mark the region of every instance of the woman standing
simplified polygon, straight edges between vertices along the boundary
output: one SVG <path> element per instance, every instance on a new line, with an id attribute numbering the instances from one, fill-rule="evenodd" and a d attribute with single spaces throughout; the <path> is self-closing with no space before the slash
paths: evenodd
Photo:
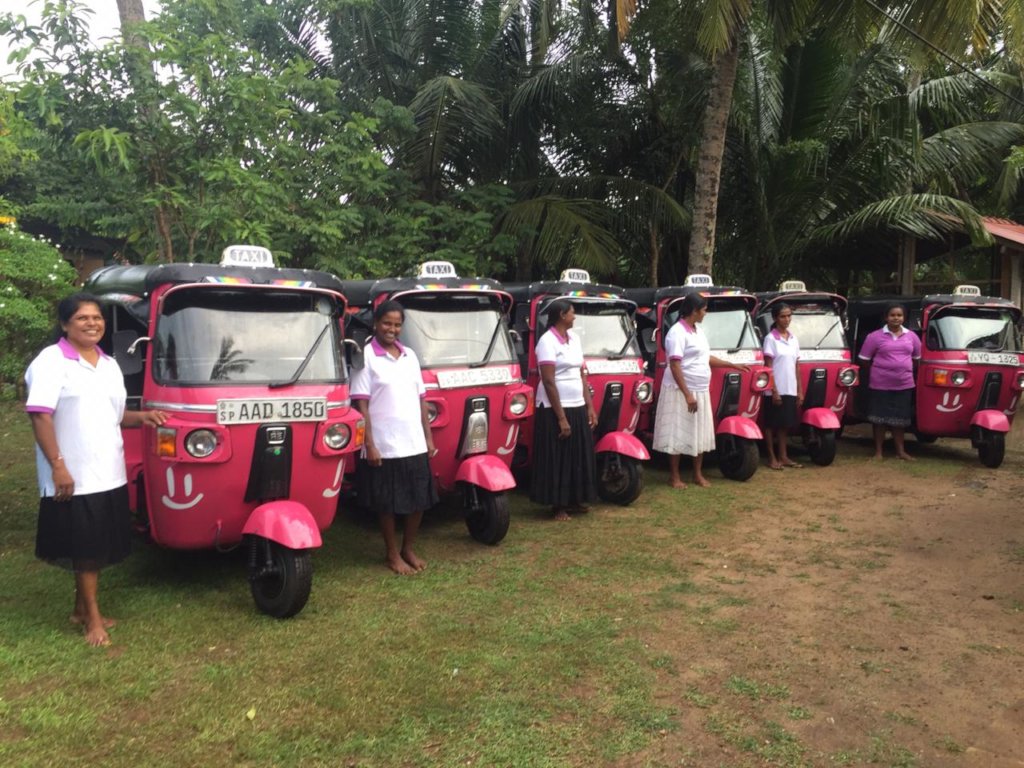
<path id="1" fill-rule="evenodd" d="M 679 320 L 666 335 L 664 344 L 669 364 L 663 377 L 655 421 L 653 449 L 669 454 L 670 484 L 673 488 L 686 488 L 679 471 L 681 453 L 693 457 L 693 482 L 702 487 L 711 485 L 702 473 L 703 454 L 715 448 L 715 434 L 710 393 L 711 367 L 724 367 L 747 372 L 750 368 L 711 356 L 708 340 L 699 325 L 707 313 L 707 299 L 697 293 L 689 293 L 681 302 Z"/>
<path id="2" fill-rule="evenodd" d="M 780 470 L 786 467 L 798 468 L 802 466 L 788 457 L 788 432 L 799 424 L 799 409 L 804 399 L 799 367 L 800 348 L 798 340 L 789 330 L 792 319 L 792 308 L 784 302 L 772 307 L 773 326 L 764 341 L 763 350 L 766 361 L 772 368 L 773 380 L 771 392 L 766 394 L 767 399 L 764 405 L 767 437 L 766 444 L 769 457 L 769 467 L 774 470 Z M 774 444 L 777 439 L 777 452 Z"/>
<path id="3" fill-rule="evenodd" d="M 536 396 L 532 467 L 531 501 L 552 505 L 555 520 L 569 520 L 571 511 L 586 512 L 588 504 L 596 500 L 596 463 L 594 449 L 593 429 L 597 422 L 584 367 L 584 356 L 580 340 L 572 330 L 576 313 L 567 298 L 551 301 L 546 311 L 548 329 L 535 346 L 541 380 Z"/>
<path id="4" fill-rule="evenodd" d="M 57 343 L 46 348 L 32 361 L 25 375 L 28 391 L 26 410 L 30 417 L 36 442 L 37 473 L 41 497 L 37 530 L 36 557 L 74 572 L 76 595 L 71 621 L 83 626 L 87 644 L 101 647 L 110 643 L 108 629 L 116 623 L 102 615 L 98 603 L 99 570 L 126 559 L 131 549 L 131 527 L 121 427 L 159 426 L 167 420 L 162 411 L 125 411 L 126 393 L 119 365 L 98 347 L 106 328 L 97 298 L 81 292 L 62 300 L 57 308 L 61 335 Z"/>
<path id="5" fill-rule="evenodd" d="M 909 461 L 914 459 L 905 450 L 905 429 L 911 424 L 915 383 L 916 364 L 921 355 L 921 343 L 918 335 L 903 328 L 905 310 L 902 305 L 892 304 L 886 310 L 885 317 L 886 325 L 868 335 L 858 355 L 861 360 L 870 363 L 869 383 L 870 399 L 868 419 L 872 424 L 875 447 L 874 459 L 883 459 L 882 451 L 886 429 L 891 429 L 898 458 Z"/>
<path id="6" fill-rule="evenodd" d="M 364 366 L 352 377 L 351 396 L 365 421 L 365 465 L 361 467 L 359 489 L 367 507 L 376 511 L 386 547 L 386 564 L 398 575 L 409 575 L 424 570 L 428 564 L 415 554 L 413 547 L 424 512 L 439 501 L 428 460 L 438 453 L 432 439 L 420 366 L 415 352 L 399 343 L 399 335 L 404 321 L 404 309 L 397 301 L 384 301 L 374 312 L 374 337 L 364 349 Z M 396 515 L 404 518 L 402 547 L 398 547 L 396 531 Z"/>

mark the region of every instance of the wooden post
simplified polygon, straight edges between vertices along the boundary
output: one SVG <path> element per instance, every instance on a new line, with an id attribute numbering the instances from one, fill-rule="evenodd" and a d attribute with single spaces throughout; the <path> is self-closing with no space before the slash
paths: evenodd
<path id="1" fill-rule="evenodd" d="M 898 271 L 899 293 L 906 296 L 914 295 L 914 277 L 916 262 L 916 238 L 904 234 L 900 239 L 900 243 L 898 259 Z"/>

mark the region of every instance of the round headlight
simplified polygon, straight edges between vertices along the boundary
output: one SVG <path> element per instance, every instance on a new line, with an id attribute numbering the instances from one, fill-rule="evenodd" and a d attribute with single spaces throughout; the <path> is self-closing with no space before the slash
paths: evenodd
<path id="1" fill-rule="evenodd" d="M 951 383 L 956 386 L 960 386 L 964 384 L 966 380 L 966 372 L 962 371 L 954 371 L 951 375 Z"/>
<path id="2" fill-rule="evenodd" d="M 512 396 L 509 403 L 509 409 L 510 413 L 516 416 L 524 414 L 527 409 L 528 399 L 525 394 L 520 393 Z"/>
<path id="3" fill-rule="evenodd" d="M 636 391 L 636 395 L 638 402 L 645 403 L 650 402 L 652 395 L 652 387 L 650 382 L 644 381 L 639 384 Z"/>
<path id="4" fill-rule="evenodd" d="M 439 413 L 438 407 L 436 403 L 428 400 L 427 405 L 427 414 L 429 423 L 434 423 L 438 417 Z"/>
<path id="5" fill-rule="evenodd" d="M 768 387 L 770 381 L 770 377 L 767 372 L 761 371 L 756 377 L 754 385 L 756 389 L 764 389 Z"/>
<path id="6" fill-rule="evenodd" d="M 345 447 L 349 442 L 351 438 L 351 430 L 347 424 L 340 423 L 332 425 L 325 430 L 323 438 L 324 444 L 330 449 L 335 450 L 339 450 Z"/>
<path id="7" fill-rule="evenodd" d="M 841 385 L 849 387 L 853 384 L 856 378 L 856 372 L 851 368 L 846 368 L 841 371 L 839 375 L 839 382 Z"/>
<path id="8" fill-rule="evenodd" d="M 185 444 L 185 448 L 190 455 L 195 458 L 205 458 L 211 455 L 215 450 L 218 444 L 217 436 L 213 431 L 206 429 L 200 429 L 192 432 L 186 437 Z"/>
<path id="9" fill-rule="evenodd" d="M 1018 388 L 1024 389 L 1024 373 L 1018 373 L 1016 380 Z"/>

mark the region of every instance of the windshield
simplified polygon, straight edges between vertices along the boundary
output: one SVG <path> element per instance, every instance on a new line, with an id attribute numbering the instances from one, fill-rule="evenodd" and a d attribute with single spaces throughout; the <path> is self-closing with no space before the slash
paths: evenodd
<path id="1" fill-rule="evenodd" d="M 575 319 L 572 329 L 580 338 L 584 356 L 589 358 L 622 356 L 633 357 L 640 357 L 640 347 L 635 333 L 631 312 L 632 304 L 625 304 L 613 301 L 589 301 L 573 300 L 572 304 L 575 312 Z M 541 306 L 538 316 L 538 338 L 546 329 L 545 308 Z"/>
<path id="2" fill-rule="evenodd" d="M 727 304 L 709 302 L 709 309 L 700 325 L 709 342 L 711 350 L 760 349 L 760 343 L 757 337 L 748 311 L 745 305 L 740 305 L 733 302 Z M 666 314 L 664 328 L 666 333 L 679 318 L 679 302 L 675 302 Z"/>
<path id="3" fill-rule="evenodd" d="M 1022 350 L 1020 332 L 1017 327 L 1015 313 L 1005 309 L 958 308 L 941 312 L 929 323 L 926 338 L 928 348 L 935 350 L 973 350 L 1018 352 Z"/>
<path id="4" fill-rule="evenodd" d="M 815 348 L 824 349 L 846 349 L 848 346 L 841 317 L 830 308 L 813 308 L 794 306 L 792 310 L 792 321 L 789 329 L 797 338 L 801 349 L 810 350 Z"/>
<path id="5" fill-rule="evenodd" d="M 405 318 L 401 332 L 401 341 L 415 351 L 423 368 L 451 365 L 470 365 L 484 361 L 491 347 L 488 363 L 507 364 L 515 360 L 510 335 L 501 308 L 500 298 L 493 294 L 452 294 L 437 293 L 420 295 L 406 294 L 399 298 L 405 309 Z"/>
<path id="6" fill-rule="evenodd" d="M 154 344 L 153 372 L 157 381 L 186 385 L 198 385 L 223 383 L 266 384 L 287 380 L 293 376 L 326 326 L 331 327 L 321 340 L 298 380 L 302 382 L 332 382 L 345 380 L 344 360 L 338 353 L 338 304 L 332 298 L 318 293 L 275 290 L 228 290 L 218 289 L 177 290 L 167 295 L 157 325 Z"/>

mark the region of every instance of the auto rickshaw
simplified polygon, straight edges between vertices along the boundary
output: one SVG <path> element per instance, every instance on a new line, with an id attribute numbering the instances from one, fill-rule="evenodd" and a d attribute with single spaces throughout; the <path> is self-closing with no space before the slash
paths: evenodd
<path id="1" fill-rule="evenodd" d="M 591 282 L 589 272 L 581 269 L 566 269 L 557 281 L 515 285 L 505 284 L 514 299 L 513 328 L 520 338 L 520 360 L 528 372 L 527 381 L 534 393 L 541 382 L 535 349 L 537 341 L 547 330 L 545 312 L 550 303 L 559 298 L 569 298 L 577 315 L 573 330 L 581 339 L 593 404 L 598 419 L 595 431 L 595 451 L 597 455 L 598 493 L 603 500 L 629 506 L 640 494 L 643 487 L 643 461 L 650 459 L 647 449 L 633 434 L 638 422 L 640 406 L 653 398 L 653 382 L 645 373 L 633 318 L 636 304 L 622 297 L 623 289 Z M 524 470 L 530 467 L 533 437 L 531 420 L 528 428 L 520 431 L 514 466 Z"/>
<path id="2" fill-rule="evenodd" d="M 516 486 L 510 467 L 518 435 L 533 411 L 533 391 L 523 383 L 506 319 L 513 301 L 496 280 L 460 277 L 450 262 L 433 261 L 422 264 L 417 277 L 342 281 L 342 287 L 354 313 L 347 328 L 358 359 L 372 335 L 374 307 L 389 299 L 398 300 L 406 312 L 400 340 L 418 354 L 427 391 L 426 401 L 437 455 L 429 461 L 440 492 L 462 491 L 468 531 L 474 539 L 492 546 L 503 540 L 511 523 L 505 491 Z"/>
<path id="3" fill-rule="evenodd" d="M 913 422 L 910 428 L 922 442 L 931 442 L 940 437 L 970 438 L 982 464 L 993 469 L 1001 465 L 1005 452 L 1005 440 L 1024 388 L 1024 358 L 1020 328 L 1021 310 L 1008 299 L 983 296 L 976 285 L 958 285 L 951 294 L 928 295 L 921 297 L 872 297 L 850 301 L 850 311 L 854 354 L 858 353 L 868 334 L 884 325 L 883 313 L 889 304 L 900 303 L 907 309 L 904 327 L 922 336 L 922 356 L 917 370 Z M 857 397 L 851 419 L 862 419 L 866 413 L 866 402 Z"/>
<path id="4" fill-rule="evenodd" d="M 246 542 L 252 596 L 259 610 L 279 618 L 291 617 L 305 606 L 312 584 L 311 550 L 322 545 L 321 533 L 334 519 L 345 466 L 363 442 L 363 420 L 349 402 L 347 372 L 342 347 L 345 302 L 337 279 L 323 272 L 276 268 L 269 250 L 246 245 L 225 248 L 221 263 L 107 267 L 93 274 L 85 288 L 100 298 L 108 323 L 102 346 L 117 360 L 125 375 L 129 408 L 163 409 L 170 416 L 164 425 L 123 430 L 131 506 L 138 525 L 158 545 L 176 549 L 229 549 Z"/>
<path id="5" fill-rule="evenodd" d="M 778 291 L 755 294 L 759 302 L 754 312 L 755 325 L 763 337 L 771 331 L 773 308 L 784 302 L 793 309 L 790 329 L 800 344 L 800 371 L 803 387 L 804 401 L 800 413 L 802 438 L 811 460 L 822 466 L 830 465 L 836 456 L 837 440 L 849 399 L 850 389 L 858 383 L 858 366 L 853 364 L 846 334 L 846 299 L 839 295 L 825 292 L 809 292 L 802 281 L 791 280 L 782 282 Z"/>
<path id="6" fill-rule="evenodd" d="M 755 473 L 759 464 L 758 442 L 763 436 L 757 422 L 763 395 L 771 386 L 771 370 L 764 366 L 760 342 L 751 320 L 751 313 L 757 302 L 754 296 L 739 288 L 715 286 L 710 276 L 695 274 L 688 277 L 682 286 L 628 289 L 625 296 L 634 299 L 642 310 L 636 315 L 644 352 L 654 376 L 655 398 L 644 410 L 641 419 L 641 431 L 649 440 L 653 434 L 656 405 L 667 363 L 662 339 L 678 320 L 681 303 L 687 294 L 697 291 L 708 300 L 708 310 L 701 327 L 708 339 L 712 356 L 751 367 L 746 373 L 731 369 L 713 368 L 710 395 L 715 408 L 716 451 L 720 470 L 726 478 L 745 481 Z"/>

